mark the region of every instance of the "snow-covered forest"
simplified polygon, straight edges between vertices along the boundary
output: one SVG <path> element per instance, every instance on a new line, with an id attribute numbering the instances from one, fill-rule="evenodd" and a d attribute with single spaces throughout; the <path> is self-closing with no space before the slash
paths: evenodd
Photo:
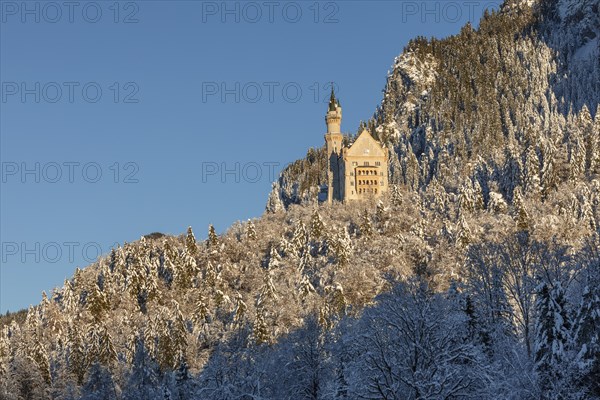
<path id="1" fill-rule="evenodd" d="M 382 102 L 366 126 L 390 150 L 390 192 L 379 201 L 326 205 L 317 203 L 319 188 L 326 180 L 324 150 L 310 149 L 306 158 L 291 165 L 274 185 L 263 217 L 236 224 L 221 236 L 209 225 L 207 240 L 197 241 L 191 228 L 179 237 L 152 234 L 113 250 L 109 256 L 77 272 L 25 314 L 0 318 L 0 399 L 148 399 L 592 399 L 600 397 L 600 0 L 507 1 L 498 12 L 485 13 L 477 30 L 467 25 L 456 35 L 443 40 L 416 38 L 397 57 L 387 79 Z"/>

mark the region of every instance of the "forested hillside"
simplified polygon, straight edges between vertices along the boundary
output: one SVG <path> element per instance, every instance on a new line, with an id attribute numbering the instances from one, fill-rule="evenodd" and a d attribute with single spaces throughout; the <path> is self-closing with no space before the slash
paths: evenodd
<path id="1" fill-rule="evenodd" d="M 443 40 L 418 38 L 407 45 L 387 77 L 382 103 L 367 126 L 390 152 L 390 192 L 380 201 L 327 205 L 317 202 L 320 187 L 325 181 L 326 158 L 323 149 L 314 149 L 283 172 L 269 197 L 264 216 L 233 226 L 220 237 L 210 226 L 207 240 L 197 242 L 191 229 L 180 237 L 149 236 L 120 248 L 76 274 L 30 309 L 24 322 L 6 324 L 0 337 L 0 399 L 455 399 L 600 399 L 600 12 L 598 0 L 555 0 L 532 2 L 508 0 L 498 12 L 486 12 L 476 30 L 467 25 L 456 35 Z"/>

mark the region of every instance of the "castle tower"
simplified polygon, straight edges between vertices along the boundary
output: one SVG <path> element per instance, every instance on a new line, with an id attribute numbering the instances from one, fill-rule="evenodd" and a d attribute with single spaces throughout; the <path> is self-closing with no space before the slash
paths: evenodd
<path id="1" fill-rule="evenodd" d="M 343 137 L 341 130 L 342 109 L 339 101 L 335 97 L 333 86 L 332 87 L 331 95 L 328 107 L 328 111 L 325 118 L 327 127 L 327 131 L 325 138 L 327 148 L 328 164 L 328 203 L 331 204 L 334 199 L 339 200 L 343 200 L 343 196 L 340 176 L 344 176 L 342 169 L 343 165 L 342 155 Z"/>

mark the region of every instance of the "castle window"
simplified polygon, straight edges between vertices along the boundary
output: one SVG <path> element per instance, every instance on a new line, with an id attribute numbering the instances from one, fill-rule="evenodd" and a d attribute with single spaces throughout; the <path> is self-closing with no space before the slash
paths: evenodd
<path id="1" fill-rule="evenodd" d="M 377 189 L 375 189 L 375 194 L 377 194 Z"/>
<path id="2" fill-rule="evenodd" d="M 380 183 L 381 186 L 384 186 L 384 182 L 382 180 Z"/>
<path id="3" fill-rule="evenodd" d="M 359 164 L 356 162 L 352 162 L 352 166 L 356 166 Z"/>
<path id="4" fill-rule="evenodd" d="M 364 164 L 364 166 L 369 166 L 369 162 L 367 161 L 365 161 Z"/>
<path id="5" fill-rule="evenodd" d="M 382 163 L 378 161 L 376 162 L 375 163 L 376 166 L 380 166 L 381 164 Z"/>
<path id="6" fill-rule="evenodd" d="M 354 186 L 354 182 L 352 180 L 351 182 L 351 186 Z"/>

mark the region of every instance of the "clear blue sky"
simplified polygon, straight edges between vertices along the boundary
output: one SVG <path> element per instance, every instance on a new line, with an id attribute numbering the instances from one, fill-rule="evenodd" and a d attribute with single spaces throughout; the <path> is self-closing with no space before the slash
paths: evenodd
<path id="1" fill-rule="evenodd" d="M 198 238 L 204 238 L 210 222 L 221 232 L 236 221 L 261 216 L 270 188 L 273 168 L 277 173 L 288 163 L 303 156 L 310 146 L 322 146 L 329 81 L 335 81 L 344 110 L 343 130 L 354 132 L 361 120 L 370 118 L 380 100 L 388 70 L 409 39 L 417 35 L 442 37 L 456 33 L 466 21 L 477 22 L 484 9 L 499 3 L 470 1 L 322 1 L 224 2 L 176 1 L 83 1 L 73 2 L 0 1 L 1 159 L 2 163 L 1 208 L 0 312 L 20 309 L 39 302 L 43 290 L 48 292 L 99 252 L 107 253 L 113 244 L 136 240 L 153 231 L 179 235 L 191 224 Z M 234 171 L 221 178 L 221 167 Z"/>

